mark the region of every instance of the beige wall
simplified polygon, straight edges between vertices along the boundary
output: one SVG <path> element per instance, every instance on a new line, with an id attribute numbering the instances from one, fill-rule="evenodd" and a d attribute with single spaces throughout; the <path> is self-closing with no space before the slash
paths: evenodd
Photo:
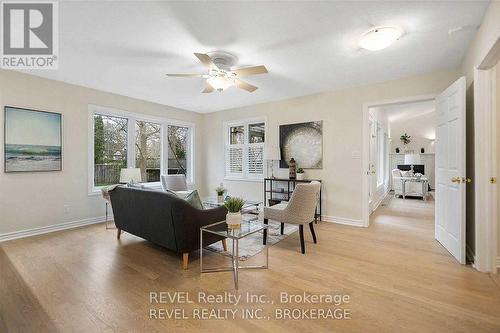
<path id="1" fill-rule="evenodd" d="M 87 187 L 88 167 L 88 105 L 93 104 L 110 107 L 132 112 L 143 113 L 195 123 L 196 129 L 202 127 L 200 114 L 112 94 L 10 71 L 0 70 L 0 105 L 3 114 L 3 106 L 8 105 L 58 112 L 63 114 L 63 172 L 25 173 L 4 173 L 2 161 L 0 175 L 0 234 L 102 216 L 104 215 L 104 203 L 99 196 L 89 196 Z M 201 161 L 201 136 L 195 134 L 196 161 Z M 196 163 L 195 182 L 200 183 L 204 171 L 203 163 Z M 4 116 L 0 116 L 0 133 L 3 141 Z M 3 144 L 0 144 L 0 155 L 3 159 Z M 70 209 L 65 213 L 65 204 Z"/>
<path id="2" fill-rule="evenodd" d="M 467 51 L 461 67 L 463 73 L 467 78 L 467 84 L 469 85 L 472 83 L 474 75 L 474 67 L 478 67 L 481 62 L 500 36 L 500 1 L 492 1 L 486 12 L 480 27 L 477 33 Z"/>
<path id="3" fill-rule="evenodd" d="M 408 118 L 393 121 L 389 123 L 390 131 L 392 139 L 391 144 L 391 153 L 395 153 L 395 148 L 398 147 L 403 151 L 403 145 L 400 140 L 401 135 L 405 133 L 411 136 L 411 141 L 407 148 L 416 152 L 420 153 L 421 148 L 425 148 L 425 152 L 434 152 L 434 142 L 430 138 L 435 138 L 435 112 L 424 114 L 422 114 Z"/>
<path id="4" fill-rule="evenodd" d="M 362 220 L 362 183 L 363 171 L 361 159 L 362 145 L 362 112 L 364 103 L 419 95 L 439 93 L 459 77 L 460 71 L 456 69 L 372 85 L 341 90 L 229 110 L 204 115 L 205 127 L 204 146 L 206 150 L 205 155 L 207 174 L 204 184 L 204 190 L 212 191 L 224 178 L 223 121 L 262 116 L 267 117 L 266 141 L 274 144 L 278 144 L 278 128 L 279 124 L 318 120 L 323 120 L 324 168 L 320 170 L 306 170 L 307 176 L 322 179 L 324 183 L 324 214 L 332 217 Z M 232 194 L 257 199 L 262 197 L 263 183 L 257 182 L 223 181 Z"/>

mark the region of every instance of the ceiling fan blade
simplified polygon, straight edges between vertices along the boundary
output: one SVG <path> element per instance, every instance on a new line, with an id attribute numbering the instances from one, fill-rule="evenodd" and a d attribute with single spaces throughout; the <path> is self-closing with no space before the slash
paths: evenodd
<path id="1" fill-rule="evenodd" d="M 212 85 L 210 85 L 207 81 L 205 89 L 201 92 L 204 93 L 211 93 L 215 90 Z"/>
<path id="2" fill-rule="evenodd" d="M 194 54 L 204 65 L 210 69 L 218 69 L 218 67 L 214 64 L 212 60 L 207 54 L 195 53 Z"/>
<path id="3" fill-rule="evenodd" d="M 172 77 L 191 77 L 204 78 L 208 78 L 208 75 L 204 74 L 166 74 L 167 76 Z"/>
<path id="4" fill-rule="evenodd" d="M 249 67 L 232 70 L 232 73 L 234 73 L 241 77 L 253 75 L 269 73 L 266 67 L 262 65 L 260 66 Z"/>
<path id="5" fill-rule="evenodd" d="M 259 88 L 257 87 L 242 81 L 236 79 L 235 81 L 235 85 L 240 88 L 245 90 L 249 92 L 253 92 Z"/>

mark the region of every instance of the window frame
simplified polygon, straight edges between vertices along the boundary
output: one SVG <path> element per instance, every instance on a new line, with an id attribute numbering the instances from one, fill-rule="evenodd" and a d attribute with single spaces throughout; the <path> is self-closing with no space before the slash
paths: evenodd
<path id="1" fill-rule="evenodd" d="M 165 144 L 166 137 L 169 125 L 188 127 L 190 131 L 188 138 L 188 150 L 186 155 L 187 161 L 187 182 L 191 187 L 194 183 L 195 175 L 194 164 L 195 166 L 195 151 L 194 147 L 195 137 L 195 125 L 194 123 L 140 113 L 130 112 L 112 108 L 89 104 L 88 111 L 88 195 L 99 195 L 101 190 L 105 186 L 94 186 L 94 115 L 98 114 L 113 117 L 119 117 L 128 119 L 127 134 L 127 167 L 135 167 L 136 149 L 136 121 L 142 121 L 161 124 L 160 139 L 162 144 L 160 158 L 160 174 L 165 174 L 168 170 L 168 144 Z M 161 181 L 145 183 L 143 185 L 150 188 L 161 188 Z"/>
<path id="2" fill-rule="evenodd" d="M 224 141 L 223 139 L 224 162 L 224 180 L 233 180 L 248 181 L 263 182 L 266 173 L 265 160 L 263 157 L 263 170 L 262 174 L 249 174 L 248 169 L 248 151 L 250 147 L 258 147 L 262 146 L 264 152 L 264 150 L 268 139 L 267 120 L 265 117 L 258 117 L 256 118 L 251 118 L 228 121 L 223 121 L 223 133 Z M 228 150 L 229 146 L 236 147 L 243 147 L 242 169 L 242 173 L 228 173 Z M 264 123 L 264 142 L 260 143 L 249 143 L 249 125 Z M 237 126 L 244 126 L 244 144 L 230 144 L 230 128 Z"/>

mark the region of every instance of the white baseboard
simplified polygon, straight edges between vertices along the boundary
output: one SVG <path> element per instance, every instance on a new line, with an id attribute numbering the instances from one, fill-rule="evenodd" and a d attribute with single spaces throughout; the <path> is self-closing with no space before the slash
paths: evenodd
<path id="1" fill-rule="evenodd" d="M 373 209 L 369 208 L 371 209 L 370 214 L 375 211 L 387 196 L 389 193 L 390 192 L 388 186 L 386 189 L 385 187 L 381 196 L 380 194 L 378 201 L 373 205 Z"/>
<path id="2" fill-rule="evenodd" d="M 320 220 L 327 222 L 340 224 L 352 226 L 361 227 L 365 227 L 362 220 L 358 220 L 346 218 L 332 216 L 328 216 L 322 215 L 322 219 Z"/>
<path id="3" fill-rule="evenodd" d="M 46 226 L 35 228 L 23 230 L 0 234 L 0 242 L 21 238 L 53 232 L 88 225 L 105 222 L 105 216 L 98 216 L 100 217 L 95 217 L 68 222 Z M 112 221 L 112 216 L 107 217 Z"/>

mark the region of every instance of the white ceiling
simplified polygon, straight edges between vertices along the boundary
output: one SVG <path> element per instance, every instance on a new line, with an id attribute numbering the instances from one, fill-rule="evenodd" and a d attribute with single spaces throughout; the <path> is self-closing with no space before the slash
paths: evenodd
<path id="1" fill-rule="evenodd" d="M 81 2 L 60 2 L 60 42 L 59 71 L 31 71 L 32 74 L 198 112 L 208 112 L 283 99 L 352 86 L 369 84 L 458 66 L 475 33 L 475 29 L 464 29 L 449 36 L 448 30 L 460 26 L 478 26 L 489 3 L 484 1 L 443 1 L 423 2 L 419 1 L 315 2 L 116 2 Z M 233 87 L 222 93 L 202 94 L 204 84 L 202 79 L 167 78 L 164 73 L 204 73 L 205 69 L 191 53 L 223 50 L 235 54 L 239 59 L 237 66 L 266 65 L 270 73 L 246 78 L 246 81 L 259 87 L 253 94 Z M 406 31 L 405 35 L 390 48 L 377 52 L 369 52 L 356 47 L 359 35 L 372 26 L 383 24 L 399 25 Z"/>
<path id="2" fill-rule="evenodd" d="M 428 101 L 405 103 L 384 106 L 372 108 L 381 112 L 386 116 L 389 123 L 393 122 L 406 121 L 416 117 L 417 117 L 435 112 L 435 100 L 430 100 Z"/>

